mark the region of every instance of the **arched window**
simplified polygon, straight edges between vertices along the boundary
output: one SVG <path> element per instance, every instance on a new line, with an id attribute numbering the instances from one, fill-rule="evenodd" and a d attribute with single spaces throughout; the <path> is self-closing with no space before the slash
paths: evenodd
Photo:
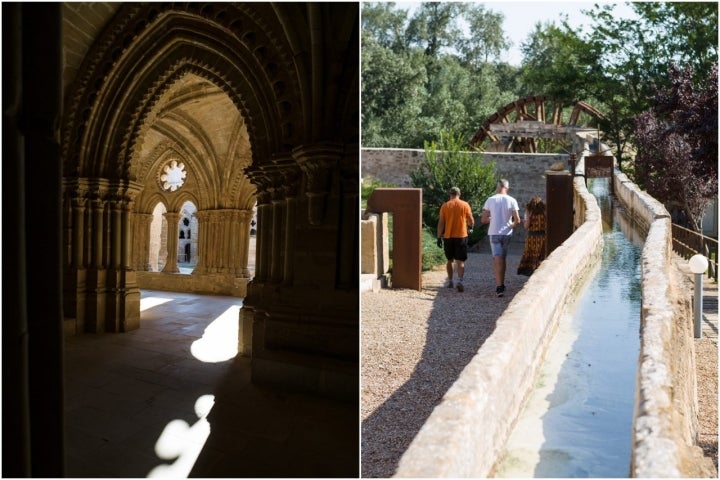
<path id="1" fill-rule="evenodd" d="M 182 230 L 180 230 L 179 234 L 179 238 L 181 239 L 185 239 L 185 232 Z"/>

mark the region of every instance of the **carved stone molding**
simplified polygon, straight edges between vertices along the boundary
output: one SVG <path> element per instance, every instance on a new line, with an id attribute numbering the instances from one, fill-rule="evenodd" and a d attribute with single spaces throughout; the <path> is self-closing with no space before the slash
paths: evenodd
<path id="1" fill-rule="evenodd" d="M 292 150 L 293 156 L 306 177 L 307 181 L 305 194 L 308 199 L 308 220 L 311 225 L 316 226 L 321 225 L 325 216 L 327 196 L 331 189 L 333 176 L 343 153 L 343 145 L 334 143 L 325 143 L 298 147 Z"/>

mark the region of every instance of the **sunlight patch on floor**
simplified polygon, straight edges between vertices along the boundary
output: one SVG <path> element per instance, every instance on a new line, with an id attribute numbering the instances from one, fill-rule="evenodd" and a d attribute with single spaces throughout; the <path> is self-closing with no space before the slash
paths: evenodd
<path id="1" fill-rule="evenodd" d="M 238 352 L 239 311 L 241 307 L 240 304 L 229 308 L 223 313 L 211 322 L 205 330 L 203 336 L 191 344 L 191 352 L 194 357 L 201 361 L 208 363 L 213 363 L 222 362 L 234 358 Z"/>
<path id="2" fill-rule="evenodd" d="M 210 425 L 206 418 L 214 404 L 214 396 L 208 394 L 198 398 L 195 404 L 195 412 L 199 420 L 192 426 L 183 420 L 177 419 L 168 423 L 155 445 L 155 452 L 161 460 L 176 460 L 172 463 L 160 465 L 156 467 L 148 474 L 148 478 L 187 478 L 191 471 L 210 433 Z"/>
<path id="3" fill-rule="evenodd" d="M 165 303 L 173 300 L 172 298 L 152 297 L 145 297 L 140 299 L 140 310 L 141 312 L 151 308 Z"/>

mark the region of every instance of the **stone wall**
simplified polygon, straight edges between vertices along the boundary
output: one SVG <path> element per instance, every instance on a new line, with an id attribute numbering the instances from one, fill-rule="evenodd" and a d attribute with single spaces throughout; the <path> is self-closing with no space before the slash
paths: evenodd
<path id="1" fill-rule="evenodd" d="M 247 297 L 247 286 L 250 280 L 232 275 L 215 274 L 211 275 L 197 275 L 172 273 L 137 271 L 136 275 L 139 288 L 151 290 L 179 292 L 187 292 L 199 294 L 232 296 L 237 297 Z"/>
<path id="2" fill-rule="evenodd" d="M 672 264 L 672 236 L 670 214 L 659 202 L 640 189 L 623 174 L 616 174 L 614 181 L 615 193 L 632 217 L 647 230 L 642 256 L 642 287 L 641 338 L 633 431 L 633 445 L 631 477 L 718 477 L 711 460 L 703 456 L 702 450 L 695 446 L 698 422 L 698 405 L 695 370 L 692 313 L 689 299 L 683 292 Z"/>
<path id="3" fill-rule="evenodd" d="M 516 198 L 521 208 L 534 196 L 540 196 L 545 200 L 545 173 L 554 163 L 559 162 L 567 164 L 568 154 L 527 154 L 486 152 L 469 154 L 477 155 L 479 160 L 494 162 L 499 177 L 508 178 L 511 188 L 509 194 Z M 362 148 L 361 174 L 364 182 L 373 179 L 399 187 L 411 187 L 410 178 L 410 172 L 416 169 L 424 159 L 424 150 L 414 149 L 384 149 Z M 473 206 L 474 212 L 480 209 Z M 458 185 L 462 192 L 463 185 Z"/>

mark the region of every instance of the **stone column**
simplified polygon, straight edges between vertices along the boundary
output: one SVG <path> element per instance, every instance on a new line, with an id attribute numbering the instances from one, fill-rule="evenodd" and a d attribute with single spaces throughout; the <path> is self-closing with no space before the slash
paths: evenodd
<path id="1" fill-rule="evenodd" d="M 92 267 L 96 269 L 103 268 L 103 235 L 105 226 L 104 223 L 104 215 L 105 203 L 101 198 L 95 197 L 91 199 L 92 223 L 91 228 L 87 230 L 92 239 Z"/>
<path id="2" fill-rule="evenodd" d="M 343 149 L 342 145 L 333 143 L 321 143 L 313 145 L 301 146 L 293 149 L 292 153 L 298 165 L 306 176 L 307 182 L 305 193 L 308 200 L 308 220 L 310 224 L 316 226 L 321 224 L 325 217 L 327 197 L 331 190 L 332 178 L 342 154 Z"/>
<path id="3" fill-rule="evenodd" d="M 256 273 L 255 277 L 256 281 L 263 283 L 269 280 L 269 271 L 271 247 L 270 241 L 272 232 L 272 209 L 268 192 L 259 193 L 257 206 L 258 228 L 256 250 Z"/>
<path id="4" fill-rule="evenodd" d="M 84 245 L 85 225 L 84 220 L 87 200 L 82 196 L 76 196 L 72 198 L 72 230 L 71 265 L 75 268 L 84 268 L 85 264 L 84 251 Z"/>
<path id="5" fill-rule="evenodd" d="M 122 269 L 122 239 L 123 235 L 122 208 L 122 200 L 117 197 L 111 199 L 109 203 L 110 211 L 110 222 L 111 230 L 110 247 L 110 260 L 108 266 L 113 269 Z"/>
<path id="6" fill-rule="evenodd" d="M 239 212 L 238 223 L 238 238 L 239 242 L 238 260 L 237 273 L 242 277 L 249 278 L 249 271 L 248 267 L 249 257 L 250 233 L 250 221 L 252 220 L 253 214 L 252 209 L 248 210 L 242 210 Z"/>
<path id="7" fill-rule="evenodd" d="M 286 214 L 285 224 L 286 222 L 285 236 L 286 252 L 284 257 L 283 280 L 283 284 L 290 285 L 293 283 L 294 275 L 293 261 L 295 248 L 297 205 L 297 198 L 294 196 L 286 199 L 286 206 L 285 210 Z"/>
<path id="8" fill-rule="evenodd" d="M 284 268 L 284 259 L 289 255 L 285 248 L 285 236 L 283 236 L 285 216 L 285 200 L 282 194 L 282 189 L 277 189 L 273 192 L 272 209 L 272 241 L 271 268 L 271 277 L 270 279 L 272 283 L 279 283 L 282 281 Z"/>
<path id="9" fill-rule="evenodd" d="M 167 231 L 167 258 L 166 263 L 162 271 L 166 273 L 179 273 L 177 261 L 178 238 L 179 232 L 178 224 L 181 216 L 180 213 L 171 212 L 167 212 L 162 215 L 166 218 L 168 228 Z"/>
<path id="10" fill-rule="evenodd" d="M 358 181 L 358 162 L 359 154 L 356 150 L 343 158 L 340 171 L 341 175 L 340 208 L 339 226 L 340 248 L 338 262 L 338 287 L 344 289 L 359 288 L 359 221 L 360 217 L 358 197 L 359 186 Z"/>
<path id="11" fill-rule="evenodd" d="M 133 241 L 133 268 L 138 271 L 151 271 L 150 260 L 150 231 L 153 218 L 153 214 L 141 213 L 133 213 L 133 229 L 135 233 Z"/>

